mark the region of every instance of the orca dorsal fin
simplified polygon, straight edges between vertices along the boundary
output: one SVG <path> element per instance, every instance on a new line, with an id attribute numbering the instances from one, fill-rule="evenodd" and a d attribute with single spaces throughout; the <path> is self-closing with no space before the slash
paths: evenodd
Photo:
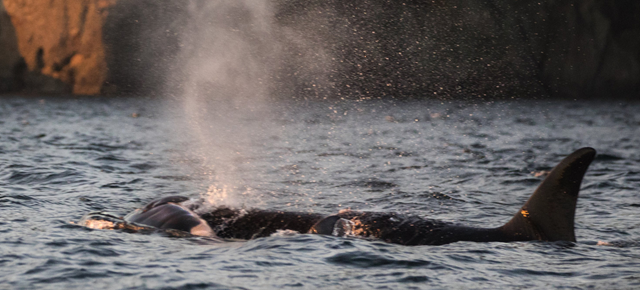
<path id="1" fill-rule="evenodd" d="M 574 221 L 575 209 L 582 179 L 589 166 L 596 154 L 595 149 L 586 147 L 577 150 L 565 158 L 551 171 L 520 210 L 511 220 L 500 228 L 505 233 L 512 236 L 517 240 L 569 241 L 575 242 Z"/>
<path id="2" fill-rule="evenodd" d="M 152 201 L 143 208 L 140 211 L 145 212 L 151 209 L 165 204 L 172 203 L 178 204 L 185 201 L 189 200 L 189 198 L 184 196 L 167 196 L 169 197 L 160 198 Z"/>

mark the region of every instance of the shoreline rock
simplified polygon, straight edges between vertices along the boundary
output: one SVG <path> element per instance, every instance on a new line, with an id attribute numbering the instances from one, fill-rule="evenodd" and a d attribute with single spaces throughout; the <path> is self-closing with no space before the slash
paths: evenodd
<path id="1" fill-rule="evenodd" d="M 23 63 L 18 63 L 14 72 L 14 78 L 23 84 L 13 85 L 24 90 L 45 93 L 70 93 L 82 95 L 90 95 L 99 94 L 102 90 L 107 73 L 107 66 L 105 60 L 105 46 L 102 40 L 102 29 L 107 8 L 116 2 L 101 0 L 65 1 L 4 0 L 3 5 L 6 12 L 9 16 L 15 32 L 17 47 Z"/>
<path id="2" fill-rule="evenodd" d="M 269 24 L 269 39 L 235 39 L 250 45 L 241 49 L 256 50 L 256 60 L 264 73 L 270 91 L 276 96 L 300 98 L 327 97 L 373 98 L 396 97 L 474 98 L 553 97 L 582 99 L 595 98 L 639 99 L 640 95 L 640 14 L 640 2 L 619 0 L 549 0 L 532 3 L 502 1 L 484 2 L 469 0 L 407 1 L 400 3 L 377 0 L 321 1 L 273 0 L 270 9 L 256 11 L 251 1 L 225 2 L 233 16 L 200 23 L 191 23 L 196 19 L 207 19 L 206 15 L 215 15 L 206 1 L 162 2 L 146 0 L 0 0 L 0 93 L 23 92 L 39 94 L 68 94 L 87 95 L 132 93 L 179 94 L 193 68 L 185 65 L 189 56 L 206 53 L 206 47 L 191 54 L 183 52 L 184 43 L 198 42 L 188 30 L 196 27 L 202 31 L 225 20 L 225 29 Z M 230 95 L 243 91 L 242 84 L 225 85 L 225 91 Z M 265 52 L 254 46 L 266 40 L 271 42 Z M 256 37 L 249 32 L 236 37 Z M 276 57 L 272 55 L 274 48 L 279 48 Z M 200 18 L 189 13 L 203 13 Z M 272 14 L 257 15 L 265 11 Z"/>

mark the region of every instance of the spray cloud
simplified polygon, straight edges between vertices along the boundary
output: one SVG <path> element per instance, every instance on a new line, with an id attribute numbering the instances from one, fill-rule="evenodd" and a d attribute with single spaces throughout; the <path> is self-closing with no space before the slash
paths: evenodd
<path id="1" fill-rule="evenodd" d="M 193 142 L 190 149 L 203 164 L 211 178 L 211 185 L 204 197 L 214 205 L 221 202 L 233 205 L 243 201 L 237 198 L 249 191 L 240 171 L 243 166 L 249 166 L 252 154 L 248 149 L 256 136 L 267 134 L 269 128 L 265 128 L 259 120 L 269 117 L 270 111 L 268 107 L 271 69 L 279 59 L 278 46 L 273 36 L 273 13 L 271 5 L 266 0 L 227 0 L 205 1 L 194 0 L 189 2 L 187 9 L 188 19 L 181 36 L 180 71 L 183 75 L 180 85 L 182 93 L 180 98 L 184 105 L 185 125 L 191 135 Z"/>

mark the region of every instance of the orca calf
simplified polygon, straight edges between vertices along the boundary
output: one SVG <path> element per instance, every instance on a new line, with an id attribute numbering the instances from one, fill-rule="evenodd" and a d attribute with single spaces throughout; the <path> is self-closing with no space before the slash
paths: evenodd
<path id="1" fill-rule="evenodd" d="M 149 226 L 160 229 L 169 229 L 187 232 L 193 235 L 204 236 L 212 236 L 214 234 L 208 223 L 188 208 L 179 204 L 189 199 L 181 196 L 170 196 L 152 201 L 143 208 L 135 210 L 124 217 L 124 221 Z"/>
<path id="2" fill-rule="evenodd" d="M 486 242 L 504 242 L 537 240 L 544 241 L 576 241 L 574 231 L 574 218 L 577 200 L 583 176 L 597 153 L 593 148 L 582 148 L 565 157 L 548 175 L 518 212 L 503 226 L 496 228 L 477 228 L 395 213 L 343 211 L 335 215 L 326 216 L 322 214 L 251 209 L 247 210 L 222 207 L 216 208 L 198 216 L 185 202 L 187 197 L 173 196 L 155 200 L 143 208 L 135 211 L 125 217 L 126 222 L 158 228 L 185 231 L 195 235 L 214 236 L 231 239 L 250 239 L 268 236 L 280 230 L 290 230 L 303 233 L 343 236 L 347 235 L 381 240 L 386 242 L 407 245 L 439 245 L 461 241 Z"/>

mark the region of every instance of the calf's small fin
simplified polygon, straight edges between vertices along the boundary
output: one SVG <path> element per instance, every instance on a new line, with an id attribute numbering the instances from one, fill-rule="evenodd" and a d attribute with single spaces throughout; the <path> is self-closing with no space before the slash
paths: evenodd
<path id="1" fill-rule="evenodd" d="M 189 200 L 189 198 L 184 196 L 166 196 L 168 197 L 161 198 L 154 200 L 141 209 L 142 212 L 145 212 L 153 208 L 158 207 L 165 204 L 171 203 L 178 204 L 185 201 Z"/>
<path id="2" fill-rule="evenodd" d="M 574 218 L 577 200 L 583 176 L 596 155 L 596 151 L 592 148 L 585 147 L 577 150 L 563 159 L 547 176 L 520 210 L 515 214 L 511 220 L 499 229 L 514 240 L 572 241 L 576 241 L 574 230 Z"/>
<path id="3" fill-rule="evenodd" d="M 308 233 L 315 234 L 328 235 L 332 235 L 335 226 L 337 222 L 341 219 L 340 216 L 336 215 L 332 215 L 324 218 L 316 223 L 312 226 Z"/>

